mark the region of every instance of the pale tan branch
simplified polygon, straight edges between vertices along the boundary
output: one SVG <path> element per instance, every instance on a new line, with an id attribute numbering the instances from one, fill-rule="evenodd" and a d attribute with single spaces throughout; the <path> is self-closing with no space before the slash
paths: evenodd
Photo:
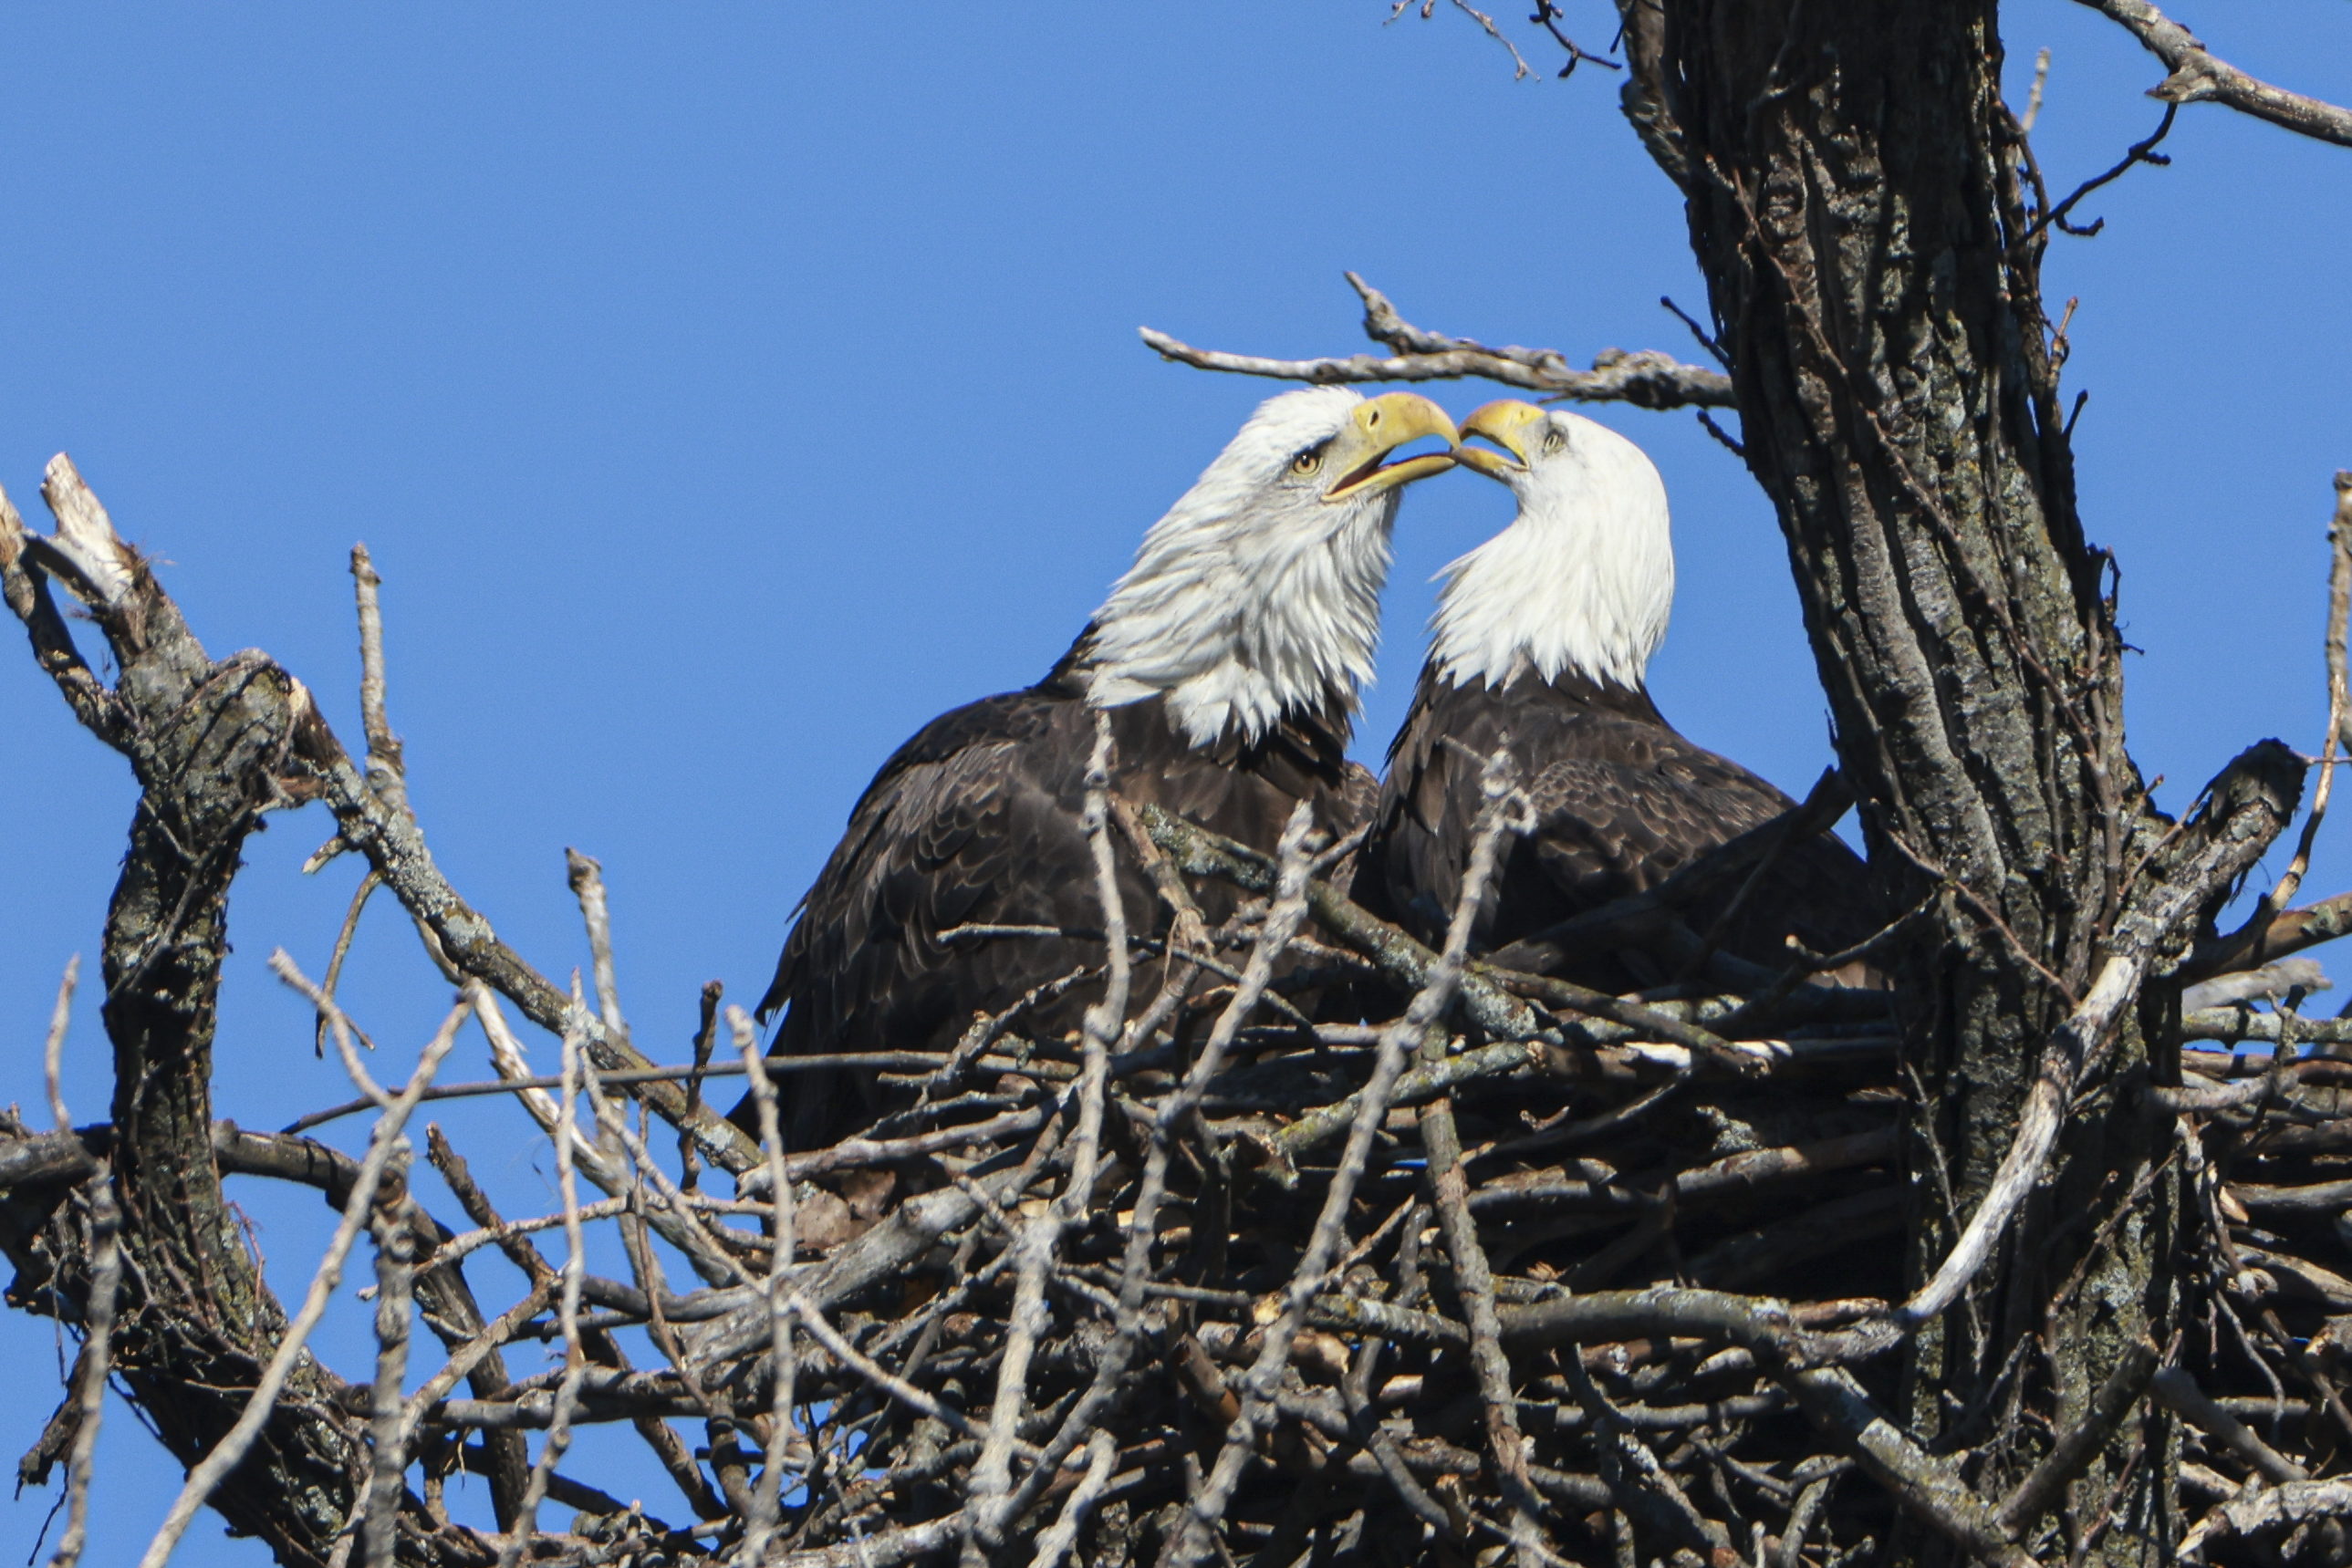
<path id="1" fill-rule="evenodd" d="M 2169 75 L 2148 95 L 2171 103 L 2218 102 L 2293 131 L 2337 145 L 2352 147 L 2352 110 L 2281 89 L 2260 80 L 2214 57 L 2195 36 L 2145 0 L 2077 0 L 2102 12 L 2126 28 L 2164 64 Z"/>
<path id="2" fill-rule="evenodd" d="M 1686 406 L 1737 407 L 1730 381 L 1719 372 L 1680 362 L 1660 351 L 1604 350 L 1589 371 L 1576 370 L 1559 350 L 1493 346 L 1420 329 L 1402 320 L 1386 297 L 1352 272 L 1346 277 L 1366 304 L 1366 334 L 1393 351 L 1386 356 L 1361 354 L 1341 358 L 1284 360 L 1199 349 L 1150 327 L 1139 329 L 1143 341 L 1164 358 L 1201 369 L 1322 384 L 1485 379 L 1570 402 L 1622 402 L 1657 411 Z"/>

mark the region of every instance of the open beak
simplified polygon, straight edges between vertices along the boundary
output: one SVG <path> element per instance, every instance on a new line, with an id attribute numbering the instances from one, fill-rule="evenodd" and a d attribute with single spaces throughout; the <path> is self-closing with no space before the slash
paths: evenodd
<path id="1" fill-rule="evenodd" d="M 1454 457 L 1460 464 L 1491 478 L 1506 483 L 1512 475 L 1525 471 L 1529 464 L 1524 436 L 1529 426 L 1546 418 L 1543 410 L 1522 401 L 1506 398 L 1481 406 L 1463 422 Z M 1482 436 L 1509 454 L 1467 444 L 1474 436 Z"/>
<path id="2" fill-rule="evenodd" d="M 1367 497 L 1451 467 L 1459 438 L 1452 420 L 1438 405 L 1419 394 L 1399 392 L 1378 396 L 1357 405 L 1332 450 L 1339 476 L 1324 496 L 1327 500 Z M 1444 438 L 1449 452 L 1414 456 L 1382 466 L 1383 457 L 1413 441 L 1433 435 Z"/>

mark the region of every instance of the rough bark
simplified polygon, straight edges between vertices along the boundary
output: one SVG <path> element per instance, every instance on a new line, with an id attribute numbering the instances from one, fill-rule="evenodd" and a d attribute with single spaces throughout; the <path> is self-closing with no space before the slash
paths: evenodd
<path id="1" fill-rule="evenodd" d="M 194 1465 L 233 1424 L 285 1323 L 224 1197 L 214 1155 L 210 1081 L 228 887 L 262 810 L 292 800 L 279 786 L 300 688 L 266 656 L 247 653 L 214 662 L 133 554 L 116 546 L 58 567 L 79 585 L 121 673 L 110 692 L 79 665 L 43 578 L 8 557 L 10 599 L 27 598 L 36 648 L 98 731 L 129 758 L 142 789 L 103 937 L 104 1016 L 114 1052 L 113 1154 L 126 1267 L 113 1354 L 119 1374 L 175 1458 Z M 298 1368 L 287 1401 L 214 1500 L 235 1531 L 262 1537 L 282 1563 L 324 1563 L 365 1479 L 366 1455 L 354 1425 L 337 1412 L 341 1382 L 315 1363 Z M 68 465 L 54 465 L 44 491 L 62 522 L 97 507 Z M 84 528 L 80 540 L 110 539 L 110 529 Z M 76 531 L 61 526 L 60 549 L 76 544 Z"/>
<path id="2" fill-rule="evenodd" d="M 1915 1279 L 1942 1260 L 2008 1149 L 2046 1039 L 2086 991 L 2135 887 L 2163 879 L 2173 858 L 2123 742 L 2120 653 L 2105 553 L 2085 543 L 2037 274 L 2041 252 L 2017 170 L 2021 136 L 1999 94 L 2001 50 L 1993 5 L 1668 2 L 1628 5 L 1629 117 L 1687 196 L 1688 220 L 1742 418 L 1746 461 L 1777 509 L 1874 870 L 1895 908 L 1932 905 L 1928 935 L 1909 944 L 1901 976 L 1907 1071 L 1916 1097 L 1907 1150 Z M 2148 1073 L 2174 1082 L 2127 1010 L 2041 1186 L 1969 1291 L 1916 1337 L 1899 1400 L 1916 1433 L 1940 1449 L 1988 1444 L 1976 1484 L 1999 1493 L 2024 1477 L 2046 1449 L 2015 1416 L 2028 1407 L 2067 1429 L 2129 1346 L 2169 1329 L 2175 1195 L 2164 1180 L 2126 1223 L 2101 1224 L 2158 1152 L 2147 1119 L 2125 1113 L 2116 1086 Z M 2120 1516 L 2177 1541 L 2162 1466 L 2146 1466 Z M 2138 1431 L 2127 1429 L 2086 1464 L 2074 1495 L 2101 1500 Z M 1921 1531 L 1898 1537 L 1898 1561 L 1950 1562 L 1955 1548 Z M 2145 1542 L 2110 1534 L 2115 1561 L 2137 1560 Z M 2018 1371 L 2025 1340 L 2039 1334 L 2041 1354 Z"/>

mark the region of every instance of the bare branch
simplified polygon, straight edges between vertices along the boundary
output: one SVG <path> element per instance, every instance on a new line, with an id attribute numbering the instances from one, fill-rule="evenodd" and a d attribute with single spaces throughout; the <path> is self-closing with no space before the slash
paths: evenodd
<path id="1" fill-rule="evenodd" d="M 1300 1260 L 1281 1294 L 1279 1309 L 1244 1384 L 1245 1396 L 1213 1468 L 1186 1508 L 1180 1538 L 1168 1556 L 1172 1568 L 1185 1568 L 1203 1557 L 1260 1432 L 1273 1412 L 1298 1327 L 1324 1285 L 1345 1233 L 1345 1221 L 1406 1058 L 1439 1025 L 1464 983 L 1466 954 L 1484 883 L 1466 876 L 1444 945 L 1402 1017 L 1386 1029 L 1346 1145 Z M 1484 846 L 1473 852 L 1472 871 L 1483 863 L 1491 876 L 1497 842 L 1511 823 L 1498 805 L 1479 824 Z"/>
<path id="2" fill-rule="evenodd" d="M 2220 1406 L 2202 1392 L 2193 1376 L 2177 1365 L 2167 1367 L 2154 1376 L 2153 1388 L 2159 1402 L 2224 1445 L 2271 1483 L 2286 1483 L 2308 1479 L 2308 1472 L 2301 1466 L 2279 1454 L 2232 1414 Z"/>
<path id="3" fill-rule="evenodd" d="M 560 1035 L 569 1028 L 566 997 L 499 939 L 491 926 L 442 876 L 414 819 L 391 810 L 352 764 L 304 691 L 298 689 L 297 750 L 316 776 L 320 791 L 336 814 L 342 838 L 365 854 L 429 939 L 427 946 L 439 961 L 505 995 L 539 1026 Z M 633 1093 L 672 1124 L 690 1132 L 708 1158 L 730 1172 L 748 1171 L 760 1162 L 754 1142 L 705 1103 L 688 1114 L 684 1092 L 663 1080 L 633 1084 Z M 629 1042 L 592 1018 L 585 1025 L 583 1043 L 599 1068 L 615 1071 L 638 1071 L 652 1066 Z"/>
<path id="4" fill-rule="evenodd" d="M 563 1206 L 567 1249 L 558 1298 L 565 1352 L 562 1378 L 556 1396 L 548 1431 L 523 1496 L 519 1517 L 500 1550 L 498 1568 L 514 1568 L 537 1534 L 537 1510 L 546 1496 L 550 1479 L 569 1443 L 569 1429 L 587 1369 L 580 1326 L 581 1288 L 585 1268 L 585 1249 L 575 1174 L 575 1156 L 581 1147 L 573 1113 L 582 1060 L 581 1040 L 576 1033 L 566 1033 L 562 1042 L 563 1080 L 554 1134 L 559 1186 Z"/>
<path id="5" fill-rule="evenodd" d="M 567 1106 L 561 1105 L 541 1088 L 520 1089 L 520 1097 L 527 1111 L 551 1136 L 569 1136 L 572 1139 L 571 1160 L 598 1188 L 617 1199 L 625 1197 L 632 1183 L 629 1169 L 593 1143 L 558 1131 L 572 1122 Z M 520 1039 L 512 1032 L 494 994 L 478 980 L 466 988 L 477 1017 L 491 1044 L 494 1064 L 501 1075 L 515 1084 L 531 1079 Z M 732 1265 L 697 1228 L 665 1210 L 648 1215 L 648 1222 L 682 1250 L 704 1280 L 713 1283 L 730 1277 Z M 583 1012 L 577 1017 L 582 1029 L 597 1027 L 595 1020 Z"/>
<path id="6" fill-rule="evenodd" d="M 2095 235 L 2105 225 L 2104 217 L 2084 227 L 2069 224 L 2068 215 L 2085 196 L 2122 177 L 2134 166 L 2143 162 L 2160 167 L 2170 165 L 2170 157 L 2152 151 L 2169 135 L 2179 106 L 2168 103 L 2157 128 L 2149 136 L 2129 147 L 2121 160 L 2108 170 L 2083 183 L 2073 193 L 2036 217 L 2017 243 L 2022 245 L 2035 238 L 2045 227 L 2055 226 L 2068 234 L 2084 237 Z M 2066 315 L 2056 330 L 2053 354 L 2062 358 L 2066 341 L 2066 325 L 2075 303 L 2070 299 Z"/>
<path id="7" fill-rule="evenodd" d="M 2161 1355 L 2153 1341 L 2144 1336 L 2126 1348 L 2078 1420 L 2060 1436 L 2042 1460 L 2001 1503 L 1998 1515 L 2002 1527 L 2013 1536 L 2021 1535 L 2058 1502 L 2065 1488 L 2079 1475 L 2139 1401 Z"/>
<path id="8" fill-rule="evenodd" d="M 2080 0 L 2122 25 L 2164 64 L 2169 75 L 2148 95 L 2177 105 L 2212 100 L 2308 137 L 2352 148 L 2352 110 L 2273 88 L 2213 57 L 2188 29 L 2174 22 L 2146 0 Z"/>
<path id="9" fill-rule="evenodd" d="M 1139 329 L 1144 343 L 1167 359 L 1201 369 L 1324 384 L 1483 379 L 1576 402 L 1623 402 L 1655 410 L 1691 406 L 1736 407 L 1729 379 L 1715 371 L 1681 363 L 1658 351 L 1604 351 L 1589 371 L 1577 371 L 1559 350 L 1492 346 L 1421 330 L 1402 320 L 1385 296 L 1351 272 L 1348 278 L 1366 304 L 1366 335 L 1395 350 L 1390 355 L 1288 361 L 1196 349 L 1152 328 Z"/>
<path id="10" fill-rule="evenodd" d="M 785 1174 L 782 1137 L 774 1088 L 764 1069 L 759 1040 L 750 1018 L 740 1007 L 728 1009 L 728 1021 L 752 1089 L 774 1203 L 771 1265 L 764 1282 L 772 1342 L 771 1435 L 761 1477 L 752 1493 L 751 1516 L 747 1519 L 742 1561 L 754 1566 L 763 1563 L 769 1540 L 776 1527 L 781 1485 L 792 1421 L 796 1365 L 792 1341 L 792 1320 L 786 1278 L 792 1263 L 794 1232 L 791 1184 Z"/>
<path id="11" fill-rule="evenodd" d="M 2029 135 L 2036 124 L 2043 103 L 2046 85 L 2052 61 L 2052 50 L 2045 46 L 2037 52 L 2034 74 L 2029 93 L 2027 108 L 2019 123 L 2021 131 Z"/>
<path id="12" fill-rule="evenodd" d="M 1082 1479 L 1073 1490 L 1055 1522 L 1040 1536 L 1029 1568 L 1059 1568 L 1076 1546 L 1077 1535 L 1109 1479 L 1118 1448 L 1108 1430 L 1097 1430 L 1088 1441 L 1088 1466 Z"/>
<path id="13" fill-rule="evenodd" d="M 63 1134 L 71 1132 L 72 1126 L 61 1092 L 60 1081 L 63 1049 L 70 1022 L 72 999 L 78 982 L 80 956 L 70 956 L 62 975 L 44 1046 L 43 1060 L 46 1089 L 57 1132 Z"/>
<path id="14" fill-rule="evenodd" d="M 372 867 L 364 874 L 354 894 L 338 934 L 320 988 L 321 994 L 331 1001 L 336 993 L 341 973 L 352 945 L 360 920 L 369 898 L 382 882 L 381 874 Z M 326 1012 L 320 1011 L 314 1035 L 314 1054 L 323 1055 L 329 1025 Z M 362 1033 L 361 1039 L 373 1050 L 374 1044 Z"/>
<path id="15" fill-rule="evenodd" d="M 1509 1363 L 1503 1353 L 1492 1269 L 1472 1217 L 1462 1148 L 1450 1097 L 1438 1097 L 1423 1108 L 1420 1119 L 1426 1160 L 1425 1176 L 1465 1311 L 1471 1340 L 1471 1359 L 1486 1413 L 1487 1448 L 1510 1508 L 1510 1534 L 1519 1568 L 1536 1568 L 1550 1552 L 1540 1521 L 1545 1511 L 1528 1476 Z M 1459 930 L 1449 930 L 1446 955 L 1456 965 L 1466 949 L 1470 928 L 1496 870 L 1504 837 L 1532 825 L 1532 810 L 1512 780 L 1508 750 L 1499 750 L 1486 762 L 1481 781 L 1483 799 L 1454 922 Z M 1419 1057 L 1424 1071 L 1443 1067 L 1448 1053 L 1447 1031 L 1433 1027 L 1423 1035 Z"/>
<path id="16" fill-rule="evenodd" d="M 1515 80 L 1521 80 L 1534 73 L 1513 43 L 1496 24 L 1491 16 L 1469 5 L 1467 0 L 1452 0 L 1453 5 L 1477 24 L 1489 37 L 1507 49 L 1515 64 Z"/>
<path id="17" fill-rule="evenodd" d="M 361 696 L 369 781 L 389 808 L 404 815 L 412 815 L 405 793 L 404 747 L 388 722 L 383 632 L 379 591 L 382 582 L 364 543 L 354 543 L 351 552 L 351 571 L 354 580 L 362 665 Z"/>
<path id="18" fill-rule="evenodd" d="M 1557 74 L 1559 80 L 1571 78 L 1579 63 L 1592 63 L 1611 70 L 1622 70 L 1623 64 L 1587 51 L 1575 42 L 1562 28 L 1563 15 L 1553 0 L 1536 0 L 1537 9 L 1528 20 L 1542 26 L 1567 55 L 1567 61 Z"/>
<path id="19" fill-rule="evenodd" d="M 593 980 L 599 1013 L 607 1030 L 616 1036 L 626 1037 L 627 1030 L 620 1008 L 611 936 L 609 913 L 599 862 L 566 847 L 568 883 L 579 902 L 591 946 Z"/>
<path id="20" fill-rule="evenodd" d="M 2181 1561 L 2200 1561 L 2207 1541 L 2218 1536 L 2283 1533 L 2305 1521 L 2352 1515 L 2352 1481 L 2333 1479 L 2298 1480 L 2263 1490 L 2246 1489 L 2213 1510 L 2183 1537 L 2179 1552 Z"/>
<path id="21" fill-rule="evenodd" d="M 413 1301 L 415 1243 L 404 1217 L 406 1144 L 404 1138 L 401 1155 L 378 1187 L 371 1227 L 376 1248 L 377 1300 L 374 1328 L 379 1347 L 376 1378 L 372 1390 L 371 1472 L 361 1527 L 361 1560 L 366 1568 L 389 1568 L 393 1563 L 406 1461 L 404 1395 Z"/>
<path id="22" fill-rule="evenodd" d="M 1127 1010 L 1130 981 L 1127 922 L 1110 836 L 1109 780 L 1115 757 L 1109 712 L 1097 709 L 1082 816 L 1096 873 L 1096 888 L 1109 957 L 1104 996 L 1083 1014 L 1084 1074 L 1076 1092 L 1078 1128 L 1070 1146 L 1071 1171 L 1064 1193 L 1042 1213 L 1024 1223 L 1016 1241 L 1015 1286 L 991 1408 L 988 1436 L 967 1485 L 967 1509 L 973 1538 L 989 1546 L 999 1545 L 1007 1519 L 1011 1454 L 1024 1410 L 1029 1372 L 1040 1335 L 1051 1323 L 1045 1293 L 1066 1230 L 1082 1220 L 1093 1202 L 1110 1048 L 1119 1036 Z"/>
<path id="23" fill-rule="evenodd" d="M 2290 905 L 2308 868 L 2315 840 L 2330 801 L 2338 753 L 2347 745 L 2346 721 L 2352 716 L 2352 674 L 2347 674 L 2347 623 L 2352 622 L 2352 471 L 2339 471 L 2335 477 L 2336 503 L 2328 531 L 2331 552 L 2328 617 L 2324 644 L 2328 692 L 2328 718 L 2312 803 L 2288 869 L 2246 923 L 2245 930 L 2254 934 L 2249 956 L 2256 964 L 2291 949 L 2273 943 L 2271 933 L 2277 931 L 2278 941 L 2291 942 L 2304 927 L 2326 924 L 2305 910 L 2279 915 Z"/>
<path id="24" fill-rule="evenodd" d="M 69 1456 L 67 1495 L 68 1522 L 50 1568 L 75 1568 L 87 1538 L 88 1497 L 110 1373 L 113 1333 L 121 1273 L 121 1212 L 114 1197 L 111 1168 L 102 1161 L 89 1184 L 92 1249 L 92 1280 L 85 1312 L 85 1334 L 74 1393 L 79 1416 Z"/>
<path id="25" fill-rule="evenodd" d="M 929 1052 L 865 1052 L 775 1058 L 765 1064 L 771 1076 L 845 1068 L 907 1073 L 932 1069 L 945 1059 Z M 600 1083 L 621 1086 L 655 1082 L 685 1082 L 691 1085 L 704 1079 L 742 1076 L 746 1071 L 740 1061 L 658 1067 L 597 1074 Z M 423 1097 L 427 1102 L 509 1094 L 534 1089 L 542 1090 L 560 1086 L 561 1075 L 523 1076 L 435 1087 Z M 362 1098 L 306 1114 L 280 1130 L 296 1134 L 370 1108 L 372 1103 Z M 982 1065 L 996 1064 L 1008 1071 L 1015 1065 L 1009 1058 L 981 1058 Z"/>

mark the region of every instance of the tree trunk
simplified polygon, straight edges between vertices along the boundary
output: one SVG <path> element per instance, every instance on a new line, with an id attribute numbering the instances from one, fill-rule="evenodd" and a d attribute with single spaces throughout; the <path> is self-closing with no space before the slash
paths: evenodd
<path id="1" fill-rule="evenodd" d="M 2045 239 L 2030 225 L 2017 171 L 2021 137 L 2000 94 L 2001 48 L 1992 4 L 1668 0 L 1662 9 L 1628 5 L 1629 113 L 1687 195 L 1689 225 L 1742 417 L 1746 462 L 1777 508 L 1873 864 L 1892 910 L 1918 910 L 1898 964 L 1913 1113 L 1907 1144 L 1914 1284 L 1936 1270 L 2011 1145 L 2044 1042 L 2088 988 L 2132 882 L 2165 830 L 2123 745 L 2120 649 L 2105 554 L 2084 543 L 2037 267 Z M 1999 1497 L 2042 1456 L 2047 1434 L 2018 1419 L 2030 1409 L 2063 1430 L 2129 1346 L 2171 1327 L 2172 1176 L 2158 1176 L 2126 1225 L 2105 1226 L 2162 1156 L 2164 1139 L 2117 1090 L 2155 1067 L 2127 1011 L 2090 1103 L 2077 1105 L 2049 1175 L 1969 1290 L 1916 1335 L 1895 1401 L 1936 1449 L 1979 1449 L 1978 1490 Z M 2110 1502 L 2117 1522 L 2097 1561 L 2134 1562 L 2177 1533 L 2165 1465 L 2142 1462 L 2122 1497 L 2108 1494 L 2135 1444 L 2158 1458 L 2167 1434 L 2126 1425 L 2087 1469 L 2061 1520 L 2071 1536 Z M 1906 1523 L 1895 1561 L 1948 1563 L 1955 1549 Z"/>
<path id="2" fill-rule="evenodd" d="M 185 1466 L 197 1462 L 231 1426 L 286 1326 L 223 1194 L 215 1158 L 209 1083 L 229 884 L 279 773 L 292 724 L 291 679 L 257 653 L 213 664 L 161 594 L 150 594 L 138 625 L 108 626 L 124 672 L 117 692 L 142 737 L 131 757 L 143 789 L 104 935 L 105 1019 L 115 1051 L 114 1146 L 129 1288 L 117 1334 L 116 1364 L 167 1447 Z M 367 1456 L 343 1421 L 300 1418 L 293 1409 L 332 1407 L 341 1386 L 321 1365 L 298 1366 L 281 1412 L 214 1501 L 237 1531 L 264 1537 L 281 1563 L 325 1562 L 364 1480 Z"/>

